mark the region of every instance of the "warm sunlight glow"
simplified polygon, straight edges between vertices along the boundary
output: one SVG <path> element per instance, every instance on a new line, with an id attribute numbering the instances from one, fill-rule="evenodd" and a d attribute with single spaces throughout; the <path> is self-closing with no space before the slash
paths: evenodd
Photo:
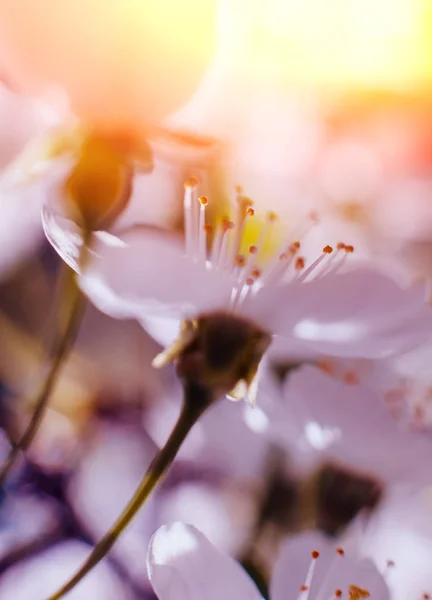
<path id="1" fill-rule="evenodd" d="M 183 103 L 193 91 L 207 66 L 214 49 L 214 0 L 37 0 L 0 0 L 0 74 L 27 88 L 36 88 L 43 84 L 54 82 L 64 86 L 71 98 L 72 107 L 82 116 L 115 126 L 148 123 L 163 116 Z"/>
<path id="2" fill-rule="evenodd" d="M 245 54 L 248 70 L 262 69 L 271 71 L 290 85 L 317 86 L 322 89 L 389 89 L 406 91 L 430 86 L 432 71 L 432 3 L 426 0 L 304 0 L 300 2 L 291 0 L 269 0 L 265 2 L 250 2 L 243 12 L 244 26 L 248 28 L 248 38 L 249 50 Z"/>

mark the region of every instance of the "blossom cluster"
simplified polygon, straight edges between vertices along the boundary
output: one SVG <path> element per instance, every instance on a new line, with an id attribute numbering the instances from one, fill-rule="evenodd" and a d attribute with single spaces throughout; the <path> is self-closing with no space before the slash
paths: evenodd
<path id="1" fill-rule="evenodd" d="M 94 598 L 182 600 L 325 600 L 330 599 L 423 600 L 432 597 L 432 470 L 429 457 L 432 453 L 432 232 L 427 192 L 430 174 L 397 173 L 383 159 L 378 177 L 374 140 L 365 143 L 355 131 L 332 136 L 330 125 L 320 144 L 312 143 L 320 116 L 271 94 L 255 107 L 255 125 L 267 114 L 269 136 L 244 119 L 237 129 L 206 132 L 197 121 L 202 113 L 217 122 L 209 97 L 224 80 L 215 64 L 213 81 L 162 126 L 143 127 L 138 136 L 124 130 L 126 119 L 113 130 L 93 115 L 90 103 L 71 92 L 72 106 L 48 102 L 5 88 L 0 90 L 4 112 L 19 124 L 7 144 L 0 181 L 0 274 L 5 290 L 27 260 L 34 272 L 34 254 L 43 247 L 43 271 L 50 261 L 63 265 L 72 283 L 51 311 L 60 313 L 52 328 L 61 339 L 51 352 L 53 369 L 45 376 L 29 429 L 25 430 L 25 403 L 16 401 L 12 422 L 2 424 L 2 454 L 0 525 L 0 598 L 57 599 L 56 588 L 69 580 L 92 546 L 92 567 L 70 586 L 71 598 Z M 296 141 L 300 128 L 311 144 L 283 170 L 275 167 L 288 132 Z M 110 530 L 149 464 L 139 514 L 134 508 Z M 81 314 L 73 298 L 86 299 L 90 307 L 75 352 L 64 367 Z M 9 361 L 0 375 L 19 397 L 29 395 Z M 95 355 L 109 356 L 98 373 Z M 178 435 L 186 414 L 191 418 L 186 431 Z M 173 461 L 165 481 L 149 496 Z M 269 180 L 264 193 L 255 182 Z"/>

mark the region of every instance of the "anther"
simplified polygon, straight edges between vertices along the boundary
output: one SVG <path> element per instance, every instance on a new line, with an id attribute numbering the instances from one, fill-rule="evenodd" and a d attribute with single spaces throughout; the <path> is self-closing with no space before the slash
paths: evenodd
<path id="1" fill-rule="evenodd" d="M 316 362 L 317 367 L 322 371 L 331 376 L 335 375 L 335 367 L 334 363 L 329 360 L 325 359 L 321 359 Z"/>
<path id="2" fill-rule="evenodd" d="M 203 206 L 207 206 L 208 202 L 208 198 L 204 196 L 200 196 L 199 199 L 200 204 Z"/>
<path id="3" fill-rule="evenodd" d="M 227 231 L 233 229 L 234 227 L 234 223 L 228 219 L 226 218 L 225 217 L 222 221 L 222 225 L 223 231 Z"/>
<path id="4" fill-rule="evenodd" d="M 185 181 L 184 185 L 185 189 L 188 188 L 193 188 L 197 187 L 198 183 L 198 181 L 196 177 L 195 176 L 191 176 Z"/>
<path id="5" fill-rule="evenodd" d="M 345 553 L 342 547 L 338 547 L 337 546 L 336 551 L 339 556 L 344 556 L 345 554 Z"/>
<path id="6" fill-rule="evenodd" d="M 354 251 L 354 246 L 350 245 L 345 245 L 345 248 L 344 248 L 347 253 L 353 253 Z"/>
<path id="7" fill-rule="evenodd" d="M 261 269 L 258 268 L 254 268 L 251 273 L 252 274 L 250 275 L 256 279 L 260 277 L 262 273 Z"/>
<path id="8" fill-rule="evenodd" d="M 295 269 L 298 270 L 302 270 L 305 266 L 305 258 L 303 257 L 298 257 L 295 262 Z"/>
<path id="9" fill-rule="evenodd" d="M 305 591 L 309 590 L 309 586 L 304 584 L 300 587 L 300 591 Z"/>
<path id="10" fill-rule="evenodd" d="M 335 598 L 341 598 L 342 596 L 342 590 L 338 589 L 336 589 L 334 594 Z"/>
<path id="11" fill-rule="evenodd" d="M 343 375 L 343 380 L 345 384 L 350 385 L 357 385 L 359 382 L 358 374 L 353 371 L 346 371 Z"/>
<path id="12" fill-rule="evenodd" d="M 341 242 L 339 242 L 336 247 L 338 249 L 336 250 L 341 250 L 345 249 L 346 246 L 345 243 Z"/>
<path id="13" fill-rule="evenodd" d="M 395 562 L 391 559 L 390 559 L 386 561 L 387 568 L 391 568 L 395 566 Z"/>
<path id="14" fill-rule="evenodd" d="M 254 245 L 251 245 L 249 248 L 249 253 L 252 254 L 256 254 L 258 252 L 258 248 Z"/>
<path id="15" fill-rule="evenodd" d="M 319 556 L 320 555 L 318 551 L 317 550 L 313 550 L 311 553 L 311 555 L 312 559 L 316 560 Z"/>
<path id="16" fill-rule="evenodd" d="M 235 257 L 235 262 L 236 266 L 243 267 L 244 267 L 245 263 L 246 263 L 246 259 L 244 255 L 237 255 L 236 259 Z"/>
<path id="17" fill-rule="evenodd" d="M 322 249 L 323 253 L 330 254 L 333 252 L 333 248 L 329 245 L 327 245 Z"/>
<path id="18" fill-rule="evenodd" d="M 272 211 L 271 211 L 267 213 L 267 220 L 271 223 L 277 221 L 278 217 L 276 213 Z"/>
<path id="19" fill-rule="evenodd" d="M 255 210 L 251 207 L 249 207 L 246 212 L 247 216 L 254 216 L 255 212 Z"/>

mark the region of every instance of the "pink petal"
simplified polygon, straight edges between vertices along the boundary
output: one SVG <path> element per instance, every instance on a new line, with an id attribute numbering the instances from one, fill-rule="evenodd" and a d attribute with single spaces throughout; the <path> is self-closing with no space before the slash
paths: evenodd
<path id="1" fill-rule="evenodd" d="M 311 461 L 333 460 L 352 469 L 362 471 L 389 482 L 397 480 L 416 481 L 430 481 L 428 462 L 421 459 L 432 453 L 432 444 L 423 436 L 399 429 L 398 425 L 391 417 L 379 394 L 363 385 L 347 385 L 311 366 L 304 366 L 289 377 L 284 392 L 284 407 L 273 421 L 273 433 L 278 440 L 292 450 L 294 444 L 302 461 L 308 454 Z"/>
<path id="2" fill-rule="evenodd" d="M 311 563 L 311 552 L 315 550 L 319 553 L 310 585 L 309 600 L 333 599 L 336 589 L 342 590 L 342 598 L 348 598 L 348 589 L 350 585 L 355 585 L 370 592 L 371 596 L 375 600 L 386 600 L 389 596 L 386 584 L 371 561 L 365 560 L 360 561 L 354 560 L 347 556 L 342 556 L 338 553 L 336 545 L 320 534 L 309 532 L 289 539 L 284 546 L 274 568 L 270 591 L 271 600 L 280 600 L 295 599 L 299 597 L 301 586 L 305 584 L 306 576 Z"/>
<path id="3" fill-rule="evenodd" d="M 261 600 L 261 596 L 253 583 L 239 565 L 231 558 L 221 553 L 209 542 L 205 536 L 192 526 L 177 522 L 170 526 L 164 526 L 157 530 L 151 541 L 147 558 L 149 575 L 151 582 L 159 600 Z"/>
<path id="4" fill-rule="evenodd" d="M 369 268 L 360 268 L 347 273 L 328 276 L 302 284 L 288 284 L 281 288 L 267 288 L 258 294 L 250 311 L 253 316 L 269 329 L 286 340 L 280 340 L 288 350 L 293 343 L 297 349 L 299 341 L 314 351 L 343 356 L 383 357 L 413 346 L 430 337 L 432 330 L 432 310 L 424 303 L 424 293 L 420 286 L 409 289 L 400 288 L 391 278 Z"/>
<path id="5" fill-rule="evenodd" d="M 137 227 L 121 238 L 107 236 L 99 240 L 94 249 L 92 260 L 80 279 L 82 289 L 99 309 L 117 318 L 136 318 L 144 323 L 151 318 L 168 318 L 178 322 L 182 318 L 194 316 L 198 313 L 226 306 L 231 288 L 231 283 L 221 272 L 207 270 L 203 265 L 198 265 L 184 255 L 183 246 L 178 238 L 149 228 Z"/>

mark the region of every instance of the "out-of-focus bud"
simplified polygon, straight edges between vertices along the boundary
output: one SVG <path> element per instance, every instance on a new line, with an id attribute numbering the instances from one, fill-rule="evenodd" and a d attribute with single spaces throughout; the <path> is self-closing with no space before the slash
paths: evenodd
<path id="1" fill-rule="evenodd" d="M 155 124 L 186 101 L 193 92 L 210 62 L 215 42 L 214 0 L 60 0 L 16 0 L 0 2 L 0 69 L 10 76 L 18 88 L 38 93 L 51 83 L 61 86 L 69 97 L 71 110 L 81 119 L 106 131 L 142 131 Z"/>
<path id="2" fill-rule="evenodd" d="M 88 231 L 94 231 L 108 228 L 126 207 L 132 192 L 132 182 L 134 171 L 134 152 L 125 143 L 91 133 L 84 137 L 78 149 L 77 160 L 65 182 L 62 188 L 67 211 L 75 222 L 84 229 Z M 150 171 L 152 167 L 150 147 L 144 146 L 140 154 L 138 163 L 143 171 Z"/>

